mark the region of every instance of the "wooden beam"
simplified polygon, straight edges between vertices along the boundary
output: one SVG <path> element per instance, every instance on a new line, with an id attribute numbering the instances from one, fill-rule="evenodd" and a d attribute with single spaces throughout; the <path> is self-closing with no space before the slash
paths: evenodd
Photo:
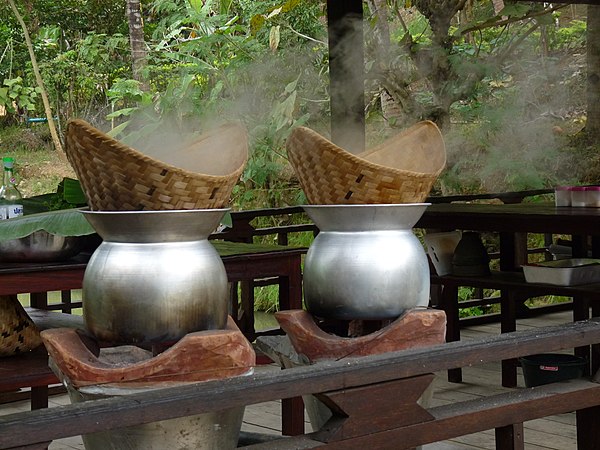
<path id="1" fill-rule="evenodd" d="M 352 153 L 361 153 L 365 147 L 364 79 L 363 8 L 363 0 L 327 0 L 327 10 L 329 45 L 330 98 L 331 120 L 331 139 L 337 145 Z"/>

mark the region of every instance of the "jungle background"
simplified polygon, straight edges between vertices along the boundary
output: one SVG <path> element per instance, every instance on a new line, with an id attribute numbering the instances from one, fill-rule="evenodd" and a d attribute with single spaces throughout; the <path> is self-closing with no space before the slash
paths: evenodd
<path id="1" fill-rule="evenodd" d="M 0 4 L 0 154 L 15 156 L 20 188 L 26 197 L 53 191 L 64 176 L 75 176 L 62 151 L 65 125 L 70 118 L 82 118 L 139 150 L 158 133 L 179 135 L 199 133 L 227 120 L 242 121 L 249 131 L 251 154 L 245 171 L 233 194 L 231 207 L 237 210 L 301 204 L 306 201 L 286 157 L 285 141 L 291 130 L 300 124 L 329 135 L 328 59 L 326 2 L 317 0 L 9 0 Z M 493 0 L 366 0 L 361 24 L 365 42 L 365 103 L 367 147 L 425 118 L 436 122 L 444 134 L 449 164 L 431 194 L 444 195 L 550 188 L 560 184 L 592 184 L 600 182 L 599 132 L 600 128 L 600 36 L 600 6 Z"/>

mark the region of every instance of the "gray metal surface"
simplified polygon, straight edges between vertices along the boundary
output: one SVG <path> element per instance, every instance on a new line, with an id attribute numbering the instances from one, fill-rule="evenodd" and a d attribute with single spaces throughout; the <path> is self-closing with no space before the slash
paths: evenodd
<path id="1" fill-rule="evenodd" d="M 225 328 L 228 310 L 228 292 L 226 271 L 219 255 L 206 238 L 218 225 L 226 210 L 210 210 L 122 212 L 84 212 L 87 218 L 104 240 L 91 257 L 84 276 L 82 294 L 84 318 L 88 330 L 100 340 L 115 343 L 139 344 L 175 341 L 192 331 Z"/>
<path id="2" fill-rule="evenodd" d="M 39 230 L 23 238 L 0 241 L 0 261 L 15 262 L 41 262 L 58 261 L 70 258 L 80 253 L 84 245 L 85 237 L 77 236 L 60 236 L 49 233 L 43 230 Z"/>
<path id="3" fill-rule="evenodd" d="M 237 445 L 245 408 L 237 407 L 203 414 L 177 418 L 107 431 L 87 434 L 82 436 L 86 450 L 217 450 L 236 449 Z M 67 385 L 68 390 L 72 403 L 77 403 L 89 400 L 125 395 L 152 389 L 153 388 L 139 389 L 113 387 L 103 394 L 103 386 L 91 386 L 86 388 L 76 389 L 72 385 Z M 156 387 L 161 387 L 158 382 Z"/>
<path id="4" fill-rule="evenodd" d="M 307 213 L 321 231 L 311 245 L 306 257 L 304 269 L 304 292 L 307 309 L 315 316 L 338 319 L 389 319 L 398 317 L 407 309 L 419 306 L 427 306 L 429 299 L 429 266 L 423 246 L 413 233 L 412 228 L 429 204 L 405 204 L 379 205 L 339 205 L 303 206 Z"/>

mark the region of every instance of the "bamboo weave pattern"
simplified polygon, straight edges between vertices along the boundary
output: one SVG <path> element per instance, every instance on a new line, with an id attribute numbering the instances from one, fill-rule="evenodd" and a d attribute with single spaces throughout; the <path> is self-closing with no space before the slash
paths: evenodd
<path id="1" fill-rule="evenodd" d="M 42 342 L 40 336 L 39 331 L 33 322 L 15 296 L 0 296 L 0 356 L 9 356 L 29 351 L 39 346 Z"/>
<path id="2" fill-rule="evenodd" d="M 299 127 L 294 130 L 288 139 L 286 144 L 288 156 L 310 204 L 376 204 L 417 203 L 425 200 L 437 178 L 444 168 L 446 161 L 445 145 L 441 134 L 434 122 L 422 121 L 378 146 L 357 155 L 352 154 L 334 144 L 316 132 L 306 127 Z"/>
<path id="3" fill-rule="evenodd" d="M 98 130 L 84 121 L 79 119 L 70 121 L 67 128 L 65 149 L 67 156 L 75 171 L 92 210 L 162 210 L 222 208 L 228 205 L 232 190 L 244 170 L 247 159 L 248 146 L 246 132 L 242 127 L 235 125 L 224 126 L 209 134 L 203 135 L 196 141 L 199 148 L 204 145 L 211 145 L 216 148 L 203 149 L 203 154 L 212 153 L 209 158 L 224 158 L 229 154 L 235 154 L 227 159 L 233 163 L 230 171 L 224 175 L 214 175 L 195 172 L 160 161 L 123 144 Z M 227 145 L 215 145 L 215 134 L 220 134 Z M 192 154 L 195 149 L 188 147 L 179 150 Z"/>

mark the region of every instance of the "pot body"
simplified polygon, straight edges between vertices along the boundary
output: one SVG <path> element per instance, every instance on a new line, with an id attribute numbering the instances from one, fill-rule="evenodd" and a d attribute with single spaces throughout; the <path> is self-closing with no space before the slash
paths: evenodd
<path id="1" fill-rule="evenodd" d="M 370 320 L 391 319 L 398 317 L 407 309 L 427 306 L 429 301 L 429 266 L 423 246 L 413 233 L 412 228 L 429 204 L 396 204 L 392 205 L 374 204 L 370 205 L 328 205 L 303 207 L 321 231 L 310 246 L 305 260 L 304 273 L 304 292 L 306 307 L 313 315 L 325 318 L 349 320 L 358 319 Z"/>
<path id="2" fill-rule="evenodd" d="M 217 450 L 236 449 L 244 413 L 244 406 L 202 414 L 182 417 L 82 435 L 82 439 L 86 450 L 185 450 L 189 449 L 200 450 Z M 73 404 L 85 401 L 129 395 L 145 391 L 150 388 L 136 388 L 93 386 L 77 389 L 67 384 L 67 389 Z"/>
<path id="3" fill-rule="evenodd" d="M 189 332 L 225 328 L 228 310 L 227 275 L 221 258 L 207 238 L 218 225 L 226 210 L 186 210 L 182 211 L 100 212 L 83 212 L 103 240 L 90 259 L 84 275 L 82 297 L 85 326 L 98 340 L 112 343 L 143 344 L 166 343 L 176 341 Z"/>

